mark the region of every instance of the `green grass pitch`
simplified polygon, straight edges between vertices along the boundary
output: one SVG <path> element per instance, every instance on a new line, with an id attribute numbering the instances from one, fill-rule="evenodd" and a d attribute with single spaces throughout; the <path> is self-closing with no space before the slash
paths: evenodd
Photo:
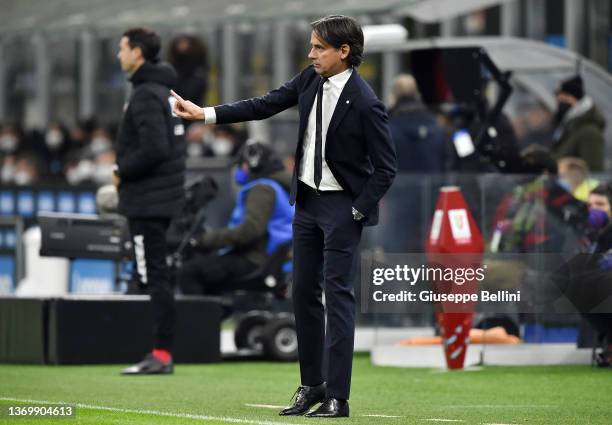
<path id="1" fill-rule="evenodd" d="M 480 370 L 451 372 L 427 369 L 405 369 L 373 367 L 367 355 L 357 355 L 354 362 L 352 393 L 350 402 L 351 418 L 334 420 L 278 417 L 278 409 L 269 407 L 286 405 L 298 382 L 298 364 L 251 362 L 232 362 L 210 365 L 178 365 L 174 375 L 125 377 L 118 374 L 122 366 L 60 366 L 0 365 L 0 406 L 5 410 L 10 405 L 19 404 L 13 399 L 69 403 L 77 406 L 76 417 L 72 419 L 19 419 L 0 417 L 0 424 L 20 425 L 45 423 L 94 425 L 103 424 L 251 424 L 255 425 L 292 424 L 308 424 L 324 422 L 374 425 L 387 424 L 612 424 L 612 370 L 600 370 L 585 366 L 527 367 L 486 367 Z"/>

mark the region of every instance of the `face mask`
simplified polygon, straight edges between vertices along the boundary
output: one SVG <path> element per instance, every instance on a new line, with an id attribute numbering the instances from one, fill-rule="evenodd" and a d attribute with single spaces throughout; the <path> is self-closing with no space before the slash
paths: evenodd
<path id="1" fill-rule="evenodd" d="M 111 143 L 107 138 L 103 137 L 96 137 L 92 139 L 91 144 L 91 150 L 94 155 L 104 152 L 110 149 L 111 147 Z"/>
<path id="2" fill-rule="evenodd" d="M 571 185 L 568 180 L 563 178 L 559 178 L 557 181 L 557 184 L 563 188 L 565 190 L 569 192 L 571 192 Z"/>
<path id="3" fill-rule="evenodd" d="M 247 183 L 249 178 L 249 173 L 241 168 L 236 168 L 236 170 L 234 174 L 234 179 L 237 184 L 241 186 Z"/>
<path id="4" fill-rule="evenodd" d="M 558 125 L 559 124 L 560 124 L 567 113 L 571 108 L 572 106 L 571 104 L 564 102 L 558 102 L 558 105 L 557 110 L 553 118 L 554 123 Z"/>
<path id="5" fill-rule="evenodd" d="M 198 157 L 202 156 L 204 149 L 201 143 L 188 143 L 187 150 L 187 155 L 190 157 Z"/>
<path id="6" fill-rule="evenodd" d="M 16 172 L 14 176 L 14 180 L 15 184 L 19 186 L 23 186 L 31 184 L 33 181 L 33 176 L 28 172 L 24 170 L 23 170 Z"/>
<path id="7" fill-rule="evenodd" d="M 101 185 L 113 182 L 112 181 L 113 172 L 114 166 L 111 164 L 103 164 L 96 166 L 96 167 L 93 173 L 93 178 L 95 182 Z"/>
<path id="8" fill-rule="evenodd" d="M 7 153 L 11 153 L 15 151 L 17 147 L 18 141 L 16 137 L 12 135 L 2 135 L 4 136 L 0 136 L 0 150 L 3 152 Z"/>
<path id="9" fill-rule="evenodd" d="M 605 211 L 600 210 L 595 208 L 589 208 L 589 215 L 588 222 L 591 227 L 595 229 L 600 229 L 606 226 L 609 222 L 609 218 Z"/>
<path id="10" fill-rule="evenodd" d="M 61 132 L 55 130 L 51 130 L 46 133 L 45 140 L 45 142 L 48 148 L 52 150 L 54 150 L 60 147 L 63 143 L 63 136 Z"/>
<path id="11" fill-rule="evenodd" d="M 66 179 L 70 185 L 76 185 L 80 183 L 81 181 L 80 177 L 78 173 L 78 167 L 74 167 L 72 168 L 67 170 L 66 173 Z"/>
<path id="12" fill-rule="evenodd" d="M 2 165 L 2 169 L 0 175 L 0 179 L 3 183 L 7 183 L 11 181 L 12 180 L 14 175 L 15 169 L 14 165 L 9 163 L 6 163 Z"/>
<path id="13" fill-rule="evenodd" d="M 228 156 L 231 152 L 233 148 L 233 144 L 230 139 L 224 138 L 216 138 L 213 143 L 211 147 L 215 156 Z"/>

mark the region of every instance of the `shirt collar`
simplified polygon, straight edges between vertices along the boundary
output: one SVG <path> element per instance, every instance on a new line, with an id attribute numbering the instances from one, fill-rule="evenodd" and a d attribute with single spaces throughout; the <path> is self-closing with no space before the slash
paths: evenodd
<path id="1" fill-rule="evenodd" d="M 336 87 L 341 89 L 345 86 L 349 79 L 353 71 L 353 68 L 349 68 L 344 71 L 328 78 L 328 81 Z"/>

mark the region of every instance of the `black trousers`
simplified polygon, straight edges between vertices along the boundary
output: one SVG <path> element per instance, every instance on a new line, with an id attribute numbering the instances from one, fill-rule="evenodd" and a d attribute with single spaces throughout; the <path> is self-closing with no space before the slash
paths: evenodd
<path id="1" fill-rule="evenodd" d="M 148 289 L 151 298 L 154 326 L 154 348 L 163 349 L 171 351 L 174 337 L 175 317 L 175 306 L 174 293 L 170 279 L 170 273 L 167 261 L 167 255 L 166 234 L 170 220 L 166 218 L 129 218 L 129 227 L 133 243 L 136 263 L 135 272 L 140 282 Z"/>
<path id="2" fill-rule="evenodd" d="M 230 254 L 222 256 L 211 254 L 208 255 L 196 254 L 184 263 L 178 274 L 178 284 L 183 294 L 218 294 L 235 289 L 261 289 L 259 288 L 246 288 L 235 283 L 239 278 L 256 270 L 257 266 L 239 255 Z"/>
<path id="3" fill-rule="evenodd" d="M 312 386 L 327 381 L 327 396 L 342 399 L 349 399 L 353 355 L 355 322 L 355 297 L 350 275 L 360 240 L 363 226 L 352 218 L 352 199 L 345 191 L 319 193 L 300 183 L 293 226 L 294 265 L 293 270 L 293 299 L 296 322 L 301 379 L 302 385 Z M 325 309 L 322 301 L 323 289 L 325 293 Z M 327 313 L 327 328 L 324 314 Z"/>

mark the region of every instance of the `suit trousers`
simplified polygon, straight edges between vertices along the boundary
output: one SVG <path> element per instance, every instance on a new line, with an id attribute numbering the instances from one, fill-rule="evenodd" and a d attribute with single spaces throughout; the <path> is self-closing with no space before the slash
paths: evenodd
<path id="1" fill-rule="evenodd" d="M 171 351 L 174 337 L 175 317 L 175 306 L 174 291 L 171 284 L 169 268 L 167 262 L 168 251 L 166 241 L 166 233 L 168 229 L 170 220 L 166 218 L 129 218 L 129 227 L 133 242 L 135 258 L 135 272 L 141 284 L 148 288 L 151 299 L 153 319 L 154 348 L 163 349 Z"/>
<path id="2" fill-rule="evenodd" d="M 351 276 L 354 260 L 357 253 L 363 226 L 352 218 L 352 199 L 346 191 L 317 192 L 303 183 L 299 183 L 293 229 L 294 266 L 293 271 L 293 299 L 296 323 L 301 380 L 302 385 L 312 386 L 327 381 L 327 396 L 339 399 L 348 399 L 350 391 L 355 325 L 355 298 Z M 322 300 L 323 290 L 325 294 L 325 307 Z"/>

